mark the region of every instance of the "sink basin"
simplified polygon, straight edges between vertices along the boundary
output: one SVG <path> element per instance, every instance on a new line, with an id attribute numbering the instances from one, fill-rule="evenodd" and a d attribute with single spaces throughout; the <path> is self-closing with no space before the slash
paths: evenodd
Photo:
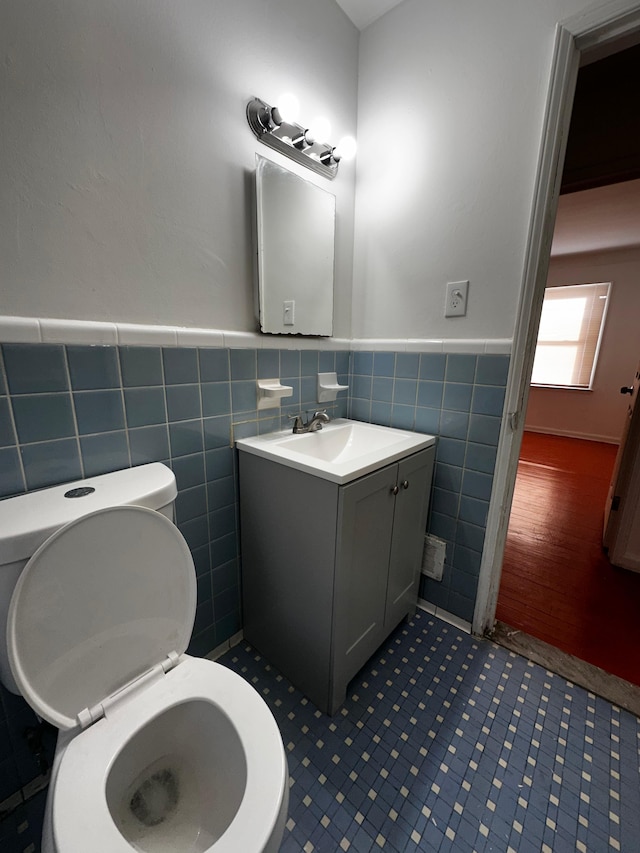
<path id="1" fill-rule="evenodd" d="M 235 443 L 239 449 L 340 484 L 346 483 L 436 443 L 435 437 L 346 419 L 335 419 L 316 432 L 295 435 L 289 430 L 239 440 Z"/>
<path id="2" fill-rule="evenodd" d="M 328 462 L 348 462 L 368 453 L 379 451 L 385 451 L 396 443 L 399 438 L 395 430 L 380 428 L 357 422 L 336 424 L 334 421 L 334 425 L 315 432 L 292 436 L 280 442 L 278 447 Z"/>

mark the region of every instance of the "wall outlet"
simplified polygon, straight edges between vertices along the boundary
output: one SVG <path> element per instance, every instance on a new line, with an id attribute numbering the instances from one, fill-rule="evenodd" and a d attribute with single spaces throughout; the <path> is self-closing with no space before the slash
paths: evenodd
<path id="1" fill-rule="evenodd" d="M 447 282 L 446 289 L 445 317 L 450 317 L 465 316 L 467 312 L 467 301 L 469 281 L 460 281 L 458 282 Z"/>

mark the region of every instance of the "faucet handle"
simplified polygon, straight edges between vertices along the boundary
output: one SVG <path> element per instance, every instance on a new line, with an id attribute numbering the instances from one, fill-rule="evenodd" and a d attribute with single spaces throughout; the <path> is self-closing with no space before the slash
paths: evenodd
<path id="1" fill-rule="evenodd" d="M 300 413 L 291 415 L 287 415 L 289 420 L 294 420 L 293 430 L 295 432 L 304 428 L 303 414 L 301 411 Z"/>

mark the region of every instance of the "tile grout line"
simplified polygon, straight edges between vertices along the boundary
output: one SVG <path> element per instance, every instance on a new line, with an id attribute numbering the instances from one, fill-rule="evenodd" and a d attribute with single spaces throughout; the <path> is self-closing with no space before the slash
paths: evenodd
<path id="1" fill-rule="evenodd" d="M 27 484 L 26 471 L 24 465 L 18 434 L 13 408 L 12 395 L 11 395 L 2 346 L 0 346 L 0 371 L 3 377 L 6 389 L 7 404 L 12 427 L 16 450 L 17 458 L 24 489 L 26 492 Z"/>
<path id="2" fill-rule="evenodd" d="M 73 393 L 67 344 L 62 346 L 68 391 L 75 432 L 76 441 L 80 467 L 80 479 L 85 479 L 85 468 L 80 437 L 76 410 L 75 399 Z"/>
<path id="3" fill-rule="evenodd" d="M 116 367 L 119 383 L 120 400 L 122 408 L 125 434 L 128 455 L 129 457 L 129 467 L 133 467 L 133 459 L 131 450 L 130 433 L 131 426 L 130 428 L 128 421 L 128 416 L 125 402 L 124 385 L 120 355 L 120 346 L 114 347 L 116 363 Z"/>

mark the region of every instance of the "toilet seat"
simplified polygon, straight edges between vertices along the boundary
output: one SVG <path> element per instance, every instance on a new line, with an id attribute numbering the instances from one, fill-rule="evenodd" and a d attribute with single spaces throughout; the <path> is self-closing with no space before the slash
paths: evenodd
<path id="1" fill-rule="evenodd" d="M 192 558 L 185 540 L 169 519 L 157 512 L 139 506 L 118 506 L 90 513 L 60 528 L 39 547 L 22 571 L 11 599 L 7 627 L 7 644 L 12 673 L 23 696 L 39 715 L 63 731 L 88 724 L 102 715 L 104 703 L 130 683 L 159 665 L 165 666 L 186 650 L 192 631 L 196 609 L 196 577 Z"/>
<path id="2" fill-rule="evenodd" d="M 110 813 L 105 794 L 106 781 L 109 770 L 118 753 L 134 735 L 163 711 L 190 701 L 204 701 L 216 707 L 234 723 L 245 751 L 247 770 L 246 788 L 239 809 L 225 833 L 209 848 L 219 853 L 235 853 L 264 848 L 286 806 L 288 795 L 288 777 L 284 750 L 278 728 L 267 705 L 257 692 L 240 677 L 223 666 L 211 661 L 184 656 L 177 667 L 137 694 L 110 708 L 105 717 L 72 740 L 61 758 L 53 796 L 53 830 L 57 849 L 69 853 L 131 853 L 135 849 L 120 833 Z M 257 830 L 263 837 L 256 837 Z"/>
<path id="3" fill-rule="evenodd" d="M 7 634 L 9 657 L 15 681 L 34 710 L 64 732 L 51 783 L 51 823 L 56 850 L 65 853 L 130 853 L 134 850 L 233 853 L 255 850 L 275 850 L 282 834 L 288 800 L 288 772 L 279 729 L 265 701 L 241 677 L 217 663 L 184 655 L 191 633 L 196 609 L 196 581 L 192 558 L 183 536 L 166 517 L 143 507 L 119 506 L 88 514 L 58 530 L 36 551 L 19 578 L 10 605 Z M 168 741 L 190 754 L 196 773 L 184 772 L 181 778 L 206 795 L 201 799 L 211 814 L 218 814 L 208 797 L 213 789 L 235 788 L 237 796 L 227 808 L 228 818 L 208 827 L 202 821 L 202 837 L 219 833 L 208 846 L 175 846 L 159 832 L 159 844 L 140 848 L 118 828 L 115 795 L 127 803 L 129 776 L 114 771 L 121 756 L 143 774 L 156 759 L 165 761 Z M 198 744 L 223 744 L 225 732 L 236 750 L 220 748 L 218 764 L 198 760 Z M 184 724 L 193 709 L 198 722 L 181 739 L 170 739 L 168 722 Z M 126 749 L 141 735 L 147 739 L 146 766 L 135 748 Z M 166 738 L 158 737 L 154 725 L 164 717 Z M 178 810 L 191 800 L 177 796 Z M 231 774 L 240 765 L 240 778 Z"/>

